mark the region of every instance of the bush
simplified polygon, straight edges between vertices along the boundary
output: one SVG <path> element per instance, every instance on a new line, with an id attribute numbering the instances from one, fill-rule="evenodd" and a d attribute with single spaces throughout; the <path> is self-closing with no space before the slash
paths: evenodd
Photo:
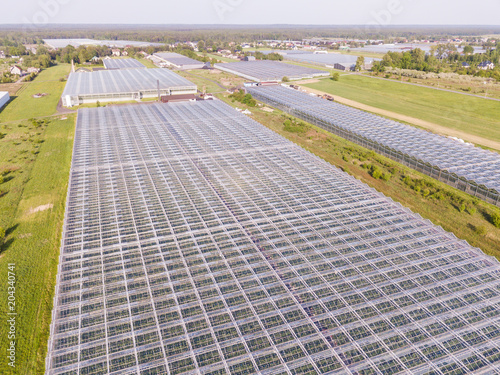
<path id="1" fill-rule="evenodd" d="M 4 243 L 5 235 L 6 237 L 6 232 L 4 228 L 0 227 L 0 246 Z"/>
<path id="2" fill-rule="evenodd" d="M 430 190 L 428 189 L 424 189 L 422 193 L 424 197 L 426 197 L 430 194 Z"/>
<path id="3" fill-rule="evenodd" d="M 469 207 L 468 206 L 467 211 L 470 215 L 474 215 L 476 212 L 476 208 L 474 207 Z"/>
<path id="4" fill-rule="evenodd" d="M 339 81 L 340 75 L 338 72 L 333 72 L 335 73 L 332 73 L 331 79 L 334 81 Z"/>
<path id="5" fill-rule="evenodd" d="M 485 226 L 478 226 L 474 228 L 475 233 L 479 235 L 483 236 L 487 234 L 487 230 Z"/>
<path id="6" fill-rule="evenodd" d="M 465 204 L 461 204 L 459 208 L 459 212 L 464 212 L 466 208 Z"/>
<path id="7" fill-rule="evenodd" d="M 287 77 L 285 75 L 282 79 L 282 82 L 288 82 L 291 80 Z"/>
<path id="8" fill-rule="evenodd" d="M 384 173 L 382 177 L 382 180 L 387 181 L 389 181 L 392 176 L 392 174 L 388 172 L 386 173 Z"/>
<path id="9" fill-rule="evenodd" d="M 500 228 L 500 213 L 496 212 L 495 212 L 490 215 L 490 220 L 493 225 L 497 228 Z"/>
<path id="10" fill-rule="evenodd" d="M 383 175 L 383 174 L 379 169 L 375 167 L 375 169 L 374 167 L 371 173 L 371 176 L 376 179 L 380 179 Z"/>

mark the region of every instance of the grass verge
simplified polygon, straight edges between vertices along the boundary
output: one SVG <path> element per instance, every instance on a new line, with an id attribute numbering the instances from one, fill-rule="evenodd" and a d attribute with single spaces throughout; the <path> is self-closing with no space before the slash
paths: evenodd
<path id="1" fill-rule="evenodd" d="M 67 116 L 66 121 L 54 117 L 39 136 L 44 142 L 40 144 L 36 157 L 21 163 L 14 163 L 20 168 L 13 172 L 8 186 L 9 192 L 0 199 L 2 211 L 2 223 L 9 231 L 0 256 L 0 280 L 7 280 L 7 264 L 15 263 L 16 285 L 16 367 L 13 369 L 7 365 L 6 355 L 0 356 L 0 372 L 16 374 L 42 374 L 45 370 L 45 359 L 49 334 L 60 244 L 60 238 L 65 207 L 65 202 L 71 159 L 75 121 L 75 114 Z M 0 316 L 7 317 L 7 288 L 0 288 Z M 19 132 L 16 127 L 1 141 L 12 142 Z M 0 163 L 12 165 L 13 161 L 8 161 L 12 154 L 1 152 Z M 0 339 L 0 346 L 3 350 L 8 347 L 7 335 L 1 334 Z M 2 333 L 7 332 L 7 323 L 5 318 L 0 324 Z M 12 207 L 4 212 L 6 206 Z"/>

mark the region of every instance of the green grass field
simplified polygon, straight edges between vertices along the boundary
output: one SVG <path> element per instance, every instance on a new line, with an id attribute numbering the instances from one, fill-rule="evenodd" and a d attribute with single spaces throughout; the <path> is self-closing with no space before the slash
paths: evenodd
<path id="1" fill-rule="evenodd" d="M 42 71 L 36 79 L 32 82 L 28 83 L 21 93 L 19 93 L 0 114 L 0 123 L 4 122 L 8 122 L 37 117 L 48 116 L 55 114 L 58 103 L 64 89 L 66 82 L 61 82 L 60 78 L 69 74 L 71 67 L 68 63 L 54 66 Z M 44 93 L 49 95 L 39 98 L 33 98 L 33 94 Z"/>
<path id="2" fill-rule="evenodd" d="M 500 141 L 500 128 L 499 124 L 500 108 L 499 102 L 415 86 L 402 84 L 394 82 L 355 75 L 347 75 L 342 77 L 337 82 L 327 79 L 306 86 L 359 102 L 368 105 L 401 114 L 417 118 L 454 129 L 496 141 Z"/>
<path id="3" fill-rule="evenodd" d="M 17 356 L 15 369 L 10 369 L 7 365 L 5 355 L 0 356 L 0 373 L 27 374 L 42 374 L 44 370 L 44 359 L 46 354 L 57 269 L 60 241 L 71 158 L 75 119 L 75 115 L 71 115 L 64 121 L 55 116 L 38 137 L 44 140 L 39 149 L 39 154 L 32 160 L 16 164 L 20 169 L 10 174 L 13 178 L 7 187 L 10 191 L 0 199 L 2 211 L 2 225 L 9 229 L 7 241 L 0 256 L 0 280 L 7 280 L 8 264 L 15 263 L 16 287 L 16 307 L 17 317 L 16 328 Z M 9 130 L 1 130 L 8 134 L 1 142 L 0 164 L 13 165 L 8 160 L 20 152 L 19 146 L 11 147 L 12 138 L 17 138 L 25 128 L 16 128 Z M 7 288 L 0 288 L 0 315 L 6 317 Z M 3 334 L 0 337 L 0 348 L 7 348 L 7 336 Z M 2 333 L 6 332 L 6 320 L 2 319 L 0 325 Z M 5 144 L 10 148 L 11 152 L 4 152 Z M 6 204 L 12 206 L 4 212 Z M 30 145 L 22 145 L 23 149 Z"/>
<path id="4" fill-rule="evenodd" d="M 8 231 L 5 242 L 0 248 L 0 280 L 7 280 L 9 264 L 15 264 L 16 286 L 15 292 L 17 317 L 16 326 L 16 368 L 9 368 L 5 354 L 0 357 L 0 373 L 25 374 L 43 374 L 48 340 L 61 234 L 72 149 L 75 120 L 75 114 L 60 116 L 51 116 L 57 112 L 57 104 L 66 83 L 59 80 L 70 72 L 70 64 L 55 66 L 45 70 L 32 82 L 24 84 L 15 97 L 0 114 L 0 172 L 3 178 L 0 184 L 0 225 Z M 0 346 L 4 351 L 8 343 L 6 319 L 0 323 Z M 5 317 L 7 313 L 7 288 L 0 288 L 0 314 Z M 44 92 L 50 95 L 35 100 L 31 95 Z M 28 121 L 29 118 L 39 118 L 36 122 Z"/>

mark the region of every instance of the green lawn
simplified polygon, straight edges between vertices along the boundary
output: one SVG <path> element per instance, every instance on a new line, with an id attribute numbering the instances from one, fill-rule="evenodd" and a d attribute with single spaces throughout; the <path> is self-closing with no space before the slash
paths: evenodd
<path id="1" fill-rule="evenodd" d="M 25 88 L 21 91 L 18 94 L 0 114 L 0 123 L 14 121 L 36 117 L 49 116 L 55 114 L 57 109 L 57 105 L 64 89 L 66 82 L 61 82 L 60 78 L 70 73 L 71 66 L 68 64 L 60 64 L 42 71 L 36 79 L 32 82 L 27 84 Z M 39 98 L 33 98 L 33 95 L 38 93 L 45 93 L 49 95 Z"/>
<path id="2" fill-rule="evenodd" d="M 134 58 L 144 65 L 148 68 L 158 68 L 151 60 L 143 58 L 137 57 Z"/>
<path id="3" fill-rule="evenodd" d="M 500 106 L 499 102 L 421 87 L 355 75 L 341 76 L 340 81 L 325 80 L 305 86 L 323 91 L 375 107 L 413 117 L 496 141 L 500 141 L 500 128 L 499 124 L 500 112 Z"/>
<path id="4" fill-rule="evenodd" d="M 7 280 L 7 264 L 15 263 L 16 285 L 16 310 L 17 314 L 16 333 L 17 354 L 16 367 L 13 371 L 6 365 L 6 355 L 0 356 L 0 373 L 29 374 L 42 374 L 44 370 L 44 361 L 47 349 L 59 252 L 60 241 L 74 134 L 75 115 L 70 115 L 65 121 L 55 116 L 45 128 L 39 137 L 44 139 L 35 160 L 25 165 L 19 165 L 21 169 L 13 173 L 9 188 L 15 191 L 0 198 L 1 205 L 5 199 L 14 207 L 8 211 L 10 219 L 4 216 L 4 207 L 2 207 L 2 225 L 10 228 L 6 245 L 3 246 L 0 258 L 0 280 Z M 7 289 L 3 286 L 0 290 L 0 315 L 6 317 Z M 1 142 L 12 143 L 11 139 L 18 131 L 18 127 L 3 132 L 9 134 Z M 0 163 L 6 163 L 6 158 L 10 158 L 13 154 L 1 152 Z M 0 336 L 0 347 L 7 348 L 7 335 Z M 0 324 L 0 332 L 6 332 L 6 321 L 4 318 Z"/>

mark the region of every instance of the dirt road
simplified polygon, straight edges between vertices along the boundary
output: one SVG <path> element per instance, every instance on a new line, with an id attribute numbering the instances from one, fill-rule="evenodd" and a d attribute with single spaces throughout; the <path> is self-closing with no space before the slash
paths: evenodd
<path id="1" fill-rule="evenodd" d="M 500 142 L 494 141 L 478 136 L 461 131 L 449 128 L 433 123 L 416 118 L 385 110 L 370 106 L 348 99 L 340 97 L 336 95 L 332 95 L 322 91 L 306 87 L 301 87 L 308 92 L 322 95 L 326 94 L 334 97 L 335 101 L 339 103 L 345 104 L 355 108 L 370 112 L 397 120 L 402 121 L 430 130 L 435 133 L 443 135 L 456 137 L 475 144 L 488 147 L 500 151 Z"/>

